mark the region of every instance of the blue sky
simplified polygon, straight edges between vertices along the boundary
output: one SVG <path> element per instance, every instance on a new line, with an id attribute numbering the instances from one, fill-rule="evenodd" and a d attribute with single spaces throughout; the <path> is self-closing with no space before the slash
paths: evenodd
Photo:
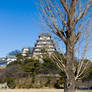
<path id="1" fill-rule="evenodd" d="M 25 46 L 28 46 L 33 47 L 34 45 L 34 44 L 38 38 L 39 33 L 43 32 L 40 26 L 39 22 L 40 20 L 39 21 L 39 16 L 37 8 L 35 4 L 35 0 L 0 0 L 0 57 L 5 56 L 11 51 L 15 50 L 16 49 L 21 49 Z"/>
<path id="2" fill-rule="evenodd" d="M 42 28 L 41 29 L 40 21 L 39 10 L 38 12 L 37 7 L 35 1 L 37 0 L 0 0 L 0 57 L 6 56 L 9 52 L 10 52 L 17 49 L 21 50 L 24 46 L 28 46 L 33 47 L 36 42 L 37 38 L 38 40 L 38 35 L 42 32 L 44 32 Z M 65 46 L 60 43 L 61 44 L 61 48 L 63 48 L 62 50 L 64 50 L 64 47 Z"/>

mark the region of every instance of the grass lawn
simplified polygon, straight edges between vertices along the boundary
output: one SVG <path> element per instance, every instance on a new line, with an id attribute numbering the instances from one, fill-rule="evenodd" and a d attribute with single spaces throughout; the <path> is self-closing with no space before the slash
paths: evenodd
<path id="1" fill-rule="evenodd" d="M 65 92 L 61 89 L 0 89 L 0 92 Z M 79 90 L 75 92 L 92 92 L 92 90 L 87 91 L 89 90 Z"/>

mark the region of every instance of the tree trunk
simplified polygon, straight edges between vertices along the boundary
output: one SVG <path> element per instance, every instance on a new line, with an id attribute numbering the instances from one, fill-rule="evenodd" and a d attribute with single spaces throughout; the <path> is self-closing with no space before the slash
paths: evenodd
<path id="1" fill-rule="evenodd" d="M 75 92 L 75 82 L 74 78 L 67 79 L 66 77 L 64 87 L 64 92 Z"/>
<path id="2" fill-rule="evenodd" d="M 64 92 L 75 92 L 75 65 L 74 67 L 75 61 L 74 48 L 75 43 L 74 42 L 74 35 L 71 35 L 69 39 L 67 40 L 66 47 L 66 75 L 64 88 Z"/>

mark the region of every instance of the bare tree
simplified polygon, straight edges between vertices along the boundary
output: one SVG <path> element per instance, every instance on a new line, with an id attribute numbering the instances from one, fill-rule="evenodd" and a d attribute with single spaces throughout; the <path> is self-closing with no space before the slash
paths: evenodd
<path id="1" fill-rule="evenodd" d="M 58 37 L 60 38 L 60 40 L 64 42 L 66 50 L 66 53 L 64 55 L 65 63 L 63 63 L 62 59 L 58 58 L 56 54 L 55 53 L 50 56 L 52 58 L 53 62 L 55 62 L 60 69 L 65 72 L 66 75 L 64 88 L 64 92 L 75 92 L 75 85 L 77 80 L 80 79 L 89 64 L 90 63 L 84 63 L 85 52 L 87 51 L 87 46 L 90 33 L 88 30 L 89 30 L 89 28 L 88 24 L 90 24 L 91 16 L 90 14 L 92 5 L 92 0 L 40 0 L 40 12 L 42 20 L 44 20 L 44 24 L 45 23 L 47 28 Z M 81 43 L 81 42 L 84 37 L 85 40 L 85 44 L 84 49 L 83 51 L 79 50 L 81 52 L 82 56 L 80 60 L 79 58 L 78 66 L 76 68 L 75 61 L 76 63 L 75 57 L 76 53 L 75 52 L 76 43 L 78 47 L 80 44 L 84 45 L 84 43 Z M 85 22 L 89 22 L 86 24 L 85 26 Z M 85 31 L 83 30 L 86 29 Z M 83 27 L 84 25 L 84 29 Z M 77 48 L 79 49 L 79 47 Z"/>

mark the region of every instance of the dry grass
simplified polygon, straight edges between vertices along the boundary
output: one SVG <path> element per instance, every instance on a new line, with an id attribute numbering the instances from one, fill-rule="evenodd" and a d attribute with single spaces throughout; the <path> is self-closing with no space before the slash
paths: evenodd
<path id="1" fill-rule="evenodd" d="M 0 92 L 65 92 L 63 90 L 59 89 L 0 89 Z M 75 92 L 92 92 L 92 90 L 88 91 L 89 90 L 85 91 L 87 90 L 79 90 Z"/>

